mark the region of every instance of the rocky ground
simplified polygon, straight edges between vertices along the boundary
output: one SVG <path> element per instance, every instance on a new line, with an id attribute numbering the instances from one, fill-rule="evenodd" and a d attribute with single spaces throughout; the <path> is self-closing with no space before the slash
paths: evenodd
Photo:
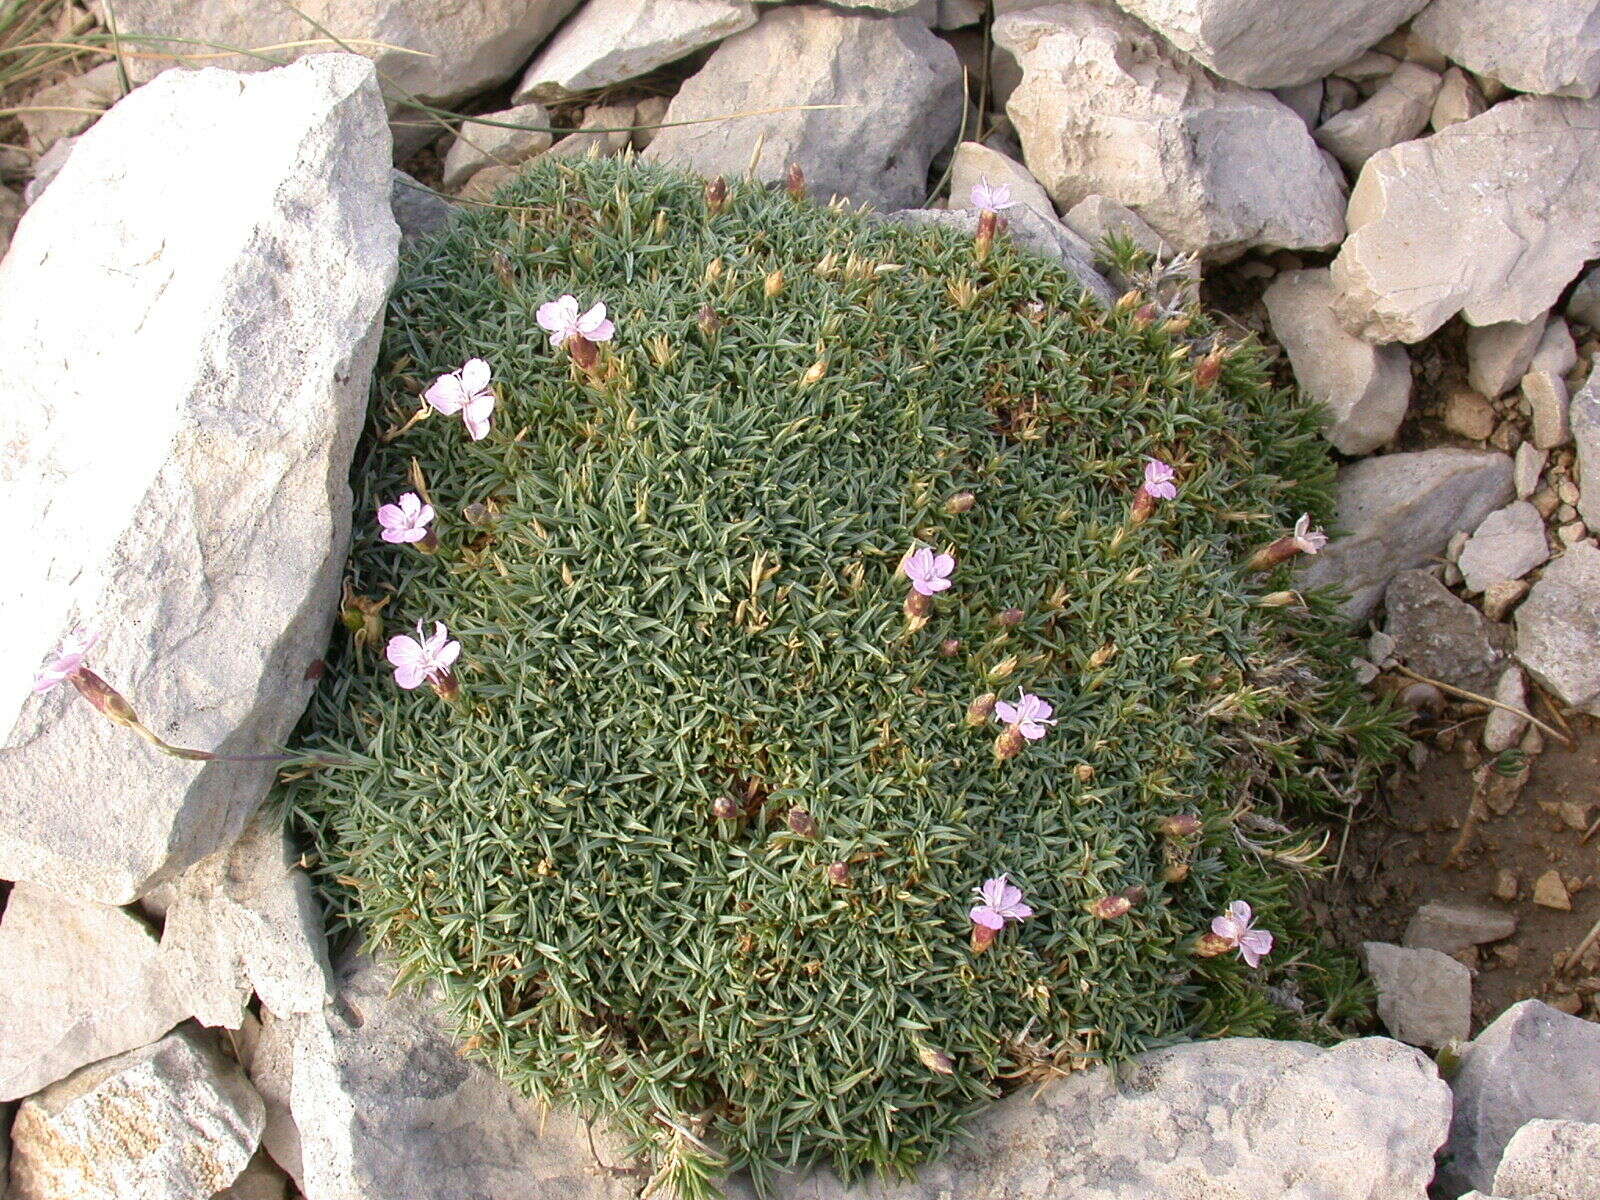
<path id="1" fill-rule="evenodd" d="M 52 0 L 45 40 L 84 46 L 1 76 L 0 251 L 0 344 L 12 381 L 0 494 L 22 541 L 0 608 L 16 644 L 0 674 L 0 963 L 0 1193 L 9 1198 L 352 1198 L 636 1196 L 646 1184 L 613 1147 L 511 1095 L 445 1039 L 428 1000 L 391 994 L 390 967 L 329 951 L 297 849 L 257 810 L 273 767 L 130 753 L 127 737 L 58 690 L 32 697 L 35 667 L 75 623 L 106 625 L 94 666 L 139 698 L 169 742 L 234 750 L 282 741 L 300 712 L 335 606 L 350 521 L 344 482 L 398 241 L 491 194 L 534 155 L 619 154 L 779 182 L 799 163 L 812 191 L 974 227 L 973 186 L 1005 185 L 1007 236 L 1062 263 L 1108 304 L 1133 285 L 1160 305 L 1193 291 L 1281 352 L 1279 371 L 1327 405 L 1329 446 L 1343 459 L 1336 537 L 1302 572 L 1302 585 L 1339 585 L 1370 642 L 1351 670 L 1413 711 L 1414 749 L 1375 796 L 1355 797 L 1307 899 L 1327 933 L 1363 953 L 1388 1034 L 1327 1049 L 1235 1039 L 1162 1051 L 1117 1076 L 1091 1069 L 1012 1096 L 979 1121 L 973 1145 L 889 1195 L 1456 1197 L 1593 1199 L 1600 1168 L 1600 469 L 1600 4 L 1586 0 L 1304 0 L 1290 17 L 1272 0 L 922 0 L 757 4 L 733 0 L 384 0 L 319 4 L 313 26 L 291 7 L 220 0 L 119 0 L 113 48 L 106 13 Z M 1128 279 L 1105 262 L 1111 233 L 1157 255 L 1160 270 Z M 359 50 L 259 75 L 161 73 L 173 65 L 260 71 L 298 52 Z M 786 1184 L 796 1198 L 846 1194 L 824 1176 Z M 290 45 L 255 57 L 198 48 Z"/>

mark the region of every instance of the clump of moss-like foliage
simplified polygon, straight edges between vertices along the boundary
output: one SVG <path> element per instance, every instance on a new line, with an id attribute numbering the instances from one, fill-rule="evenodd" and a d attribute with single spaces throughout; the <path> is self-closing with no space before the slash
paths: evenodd
<path id="1" fill-rule="evenodd" d="M 1354 972 L 1300 931 L 1291 899 L 1294 869 L 1311 855 L 1293 817 L 1342 811 L 1393 731 L 1348 680 L 1349 644 L 1321 599 L 1285 596 L 1290 577 L 1242 572 L 1246 553 L 1329 504 L 1333 472 L 1307 405 L 1268 386 L 1256 351 L 1235 346 L 1213 385 L 1195 381 L 1214 334 L 1203 314 L 1095 307 L 1055 265 L 945 229 L 901 226 L 740 183 L 712 213 L 702 181 L 620 163 L 542 164 L 404 263 L 384 340 L 370 431 L 358 464 L 352 594 L 382 604 L 386 635 L 442 619 L 463 646 L 458 703 L 398 688 L 378 649 L 336 648 L 310 714 L 308 742 L 355 761 L 290 785 L 292 812 L 317 843 L 320 875 L 341 913 L 410 975 L 439 983 L 467 1044 L 527 1091 L 602 1116 L 630 1136 L 679 1195 L 709 1195 L 719 1172 L 829 1162 L 843 1172 L 908 1168 L 940 1151 L 966 1116 L 1016 1082 L 1192 1035 L 1329 1033 L 1362 1006 Z M 492 364 L 499 395 L 492 433 L 479 443 L 439 414 L 401 430 L 429 381 L 473 356 Z M 534 313 L 562 293 L 608 304 L 618 332 L 591 375 L 550 344 Z M 1007 762 L 993 751 L 998 725 L 966 722 L 974 698 L 1023 689 L 1051 701 L 1060 723 Z M 1279 944 L 1262 968 L 1192 954 L 1196 938 L 1233 899 L 1248 899 Z M 1005 871 L 1036 911 L 975 956 L 968 941 L 973 887 Z M 901 558 L 916 542 L 955 553 L 954 581 L 921 629 L 905 615 Z M 439 514 L 437 555 L 379 541 L 372 512 L 422 482 Z M 1180 493 L 1139 526 L 1127 518 L 1147 456 L 1175 464 Z M 1164 837 L 1162 820 L 1197 815 L 1199 835 Z M 1094 902 L 1134 889 L 1125 915 L 1096 915 Z"/>

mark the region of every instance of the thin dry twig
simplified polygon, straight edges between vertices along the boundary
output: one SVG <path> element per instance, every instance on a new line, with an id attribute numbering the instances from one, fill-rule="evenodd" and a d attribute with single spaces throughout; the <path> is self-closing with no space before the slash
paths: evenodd
<path id="1" fill-rule="evenodd" d="M 1502 709 L 1522 717 L 1561 741 L 1571 750 L 1576 745 L 1569 735 L 1562 732 L 1524 710 L 1497 700 L 1418 673 L 1401 664 L 1394 664 L 1393 668 L 1416 680 L 1436 687 L 1461 697 Z"/>

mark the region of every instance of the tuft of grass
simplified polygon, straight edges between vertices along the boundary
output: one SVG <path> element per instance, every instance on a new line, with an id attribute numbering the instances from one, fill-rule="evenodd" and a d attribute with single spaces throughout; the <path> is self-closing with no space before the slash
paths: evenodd
<path id="1" fill-rule="evenodd" d="M 827 1161 L 845 1176 L 910 1170 L 948 1145 L 966 1117 L 1017 1083 L 1183 1038 L 1245 1032 L 1330 1038 L 1365 1009 L 1358 974 L 1307 934 L 1294 898 L 1319 844 L 1295 827 L 1343 813 L 1400 735 L 1349 677 L 1354 646 L 1323 595 L 1263 605 L 1291 579 L 1244 575 L 1237 564 L 1306 511 L 1326 518 L 1335 474 L 1311 406 L 1269 384 L 1255 345 L 1230 346 L 1215 386 L 1195 381 L 1219 334 L 1202 312 L 1153 321 L 1140 303 L 1100 311 L 1058 267 L 999 244 L 985 261 L 954 231 L 899 225 L 740 182 L 713 213 L 699 179 L 622 162 L 539 162 L 497 198 L 409 254 L 390 306 L 367 431 L 354 473 L 357 519 L 348 579 L 397 633 L 440 619 L 462 643 L 460 703 L 400 690 L 372 652 L 336 646 L 303 726 L 305 747 L 354 762 L 283 786 L 292 821 L 316 843 L 318 880 L 339 923 L 442 992 L 466 1045 L 527 1093 L 608 1119 L 650 1162 L 662 1191 L 697 1200 L 729 1169 L 748 1169 L 760 1188 L 779 1170 Z M 427 382 L 472 356 L 493 364 L 500 398 L 491 435 L 479 443 L 439 414 L 407 426 Z M 618 334 L 590 375 L 550 347 L 534 316 L 540 304 L 564 293 L 608 303 Z M 1049 699 L 1061 723 L 1009 762 L 992 753 L 997 727 L 966 724 L 969 701 L 1022 688 Z M 1196 937 L 1232 899 L 1247 899 L 1280 941 L 1263 970 L 1190 953 Z M 976 957 L 967 944 L 973 887 L 1006 871 L 1037 911 Z M 907 622 L 897 563 L 915 542 L 953 551 L 958 568 L 924 628 Z M 378 540 L 374 508 L 422 486 L 439 514 L 435 556 Z M 1175 464 L 1181 491 L 1142 526 L 1126 521 L 1146 456 Z M 1129 887 L 1144 895 L 1127 916 L 1104 921 L 1089 906 Z M 1200 835 L 1172 844 L 1158 825 L 1179 812 L 1201 817 Z"/>

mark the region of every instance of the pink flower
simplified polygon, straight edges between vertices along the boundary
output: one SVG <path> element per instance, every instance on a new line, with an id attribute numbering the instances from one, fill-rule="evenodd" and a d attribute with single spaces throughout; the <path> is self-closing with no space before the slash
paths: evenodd
<path id="1" fill-rule="evenodd" d="M 1316 555 L 1327 543 L 1328 539 L 1325 533 L 1310 528 L 1310 514 L 1303 514 L 1296 523 L 1292 537 L 1295 547 L 1305 554 Z"/>
<path id="2" fill-rule="evenodd" d="M 427 527 L 434 519 L 435 513 L 431 505 L 424 504 L 416 494 L 408 492 L 402 495 L 397 504 L 381 505 L 377 511 L 377 520 L 382 527 L 381 538 L 386 542 L 399 544 L 419 542 L 427 538 L 430 532 Z"/>
<path id="3" fill-rule="evenodd" d="M 430 637 L 424 634 L 422 622 L 418 621 L 417 638 L 401 635 L 392 638 L 387 645 L 386 657 L 395 668 L 395 681 L 402 689 L 411 690 L 426 682 L 436 682 L 448 673 L 449 669 L 459 656 L 461 648 L 458 642 L 449 640 L 447 628 L 442 622 L 435 622 L 434 632 Z"/>
<path id="4" fill-rule="evenodd" d="M 100 634 L 79 628 L 65 637 L 54 656 L 37 676 L 33 689 L 34 693 L 43 693 L 69 679 L 84 666 L 84 660 L 88 652 L 99 640 Z"/>
<path id="5" fill-rule="evenodd" d="M 1175 473 L 1170 465 L 1159 460 L 1149 459 L 1144 468 L 1144 481 L 1141 490 L 1153 499 L 1161 499 L 1170 500 L 1176 498 Z"/>
<path id="6" fill-rule="evenodd" d="M 982 902 L 971 909 L 969 915 L 974 924 L 993 931 L 1002 930 L 1008 921 L 1019 921 L 1033 915 L 1033 909 L 1023 901 L 1022 890 L 1010 884 L 1005 873 L 986 881 L 981 888 L 973 889 Z"/>
<path id="7" fill-rule="evenodd" d="M 1245 901 L 1235 901 L 1229 904 L 1227 913 L 1212 919 L 1211 932 L 1231 948 L 1237 948 L 1245 962 L 1252 968 L 1258 967 L 1262 959 L 1272 951 L 1274 940 L 1273 935 L 1267 931 L 1254 928 L 1252 922 L 1253 916 L 1251 906 Z"/>
<path id="8" fill-rule="evenodd" d="M 973 206 L 981 210 L 997 211 L 1013 203 L 1009 187 L 1005 185 L 991 185 L 986 177 L 982 177 L 979 183 L 972 188 L 971 199 Z"/>
<path id="9" fill-rule="evenodd" d="M 490 387 L 492 372 L 488 363 L 478 358 L 469 359 L 458 371 L 439 376 L 424 394 L 425 400 L 435 409 L 446 416 L 461 413 L 472 440 L 482 440 L 489 431 L 491 414 L 497 401 Z"/>
<path id="10" fill-rule="evenodd" d="M 607 306 L 601 301 L 580 315 L 578 299 L 567 293 L 556 300 L 541 305 L 536 314 L 537 323 L 550 334 L 552 345 L 560 347 L 573 336 L 578 336 L 592 343 L 612 340 L 615 325 L 607 319 Z"/>
<path id="11" fill-rule="evenodd" d="M 1041 698 L 1031 693 L 1021 692 L 1015 704 L 1003 701 L 996 702 L 994 711 L 996 718 L 1003 724 L 1015 729 L 1027 740 L 1038 740 L 1045 736 L 1046 728 L 1058 722 L 1050 717 L 1054 708 Z"/>
<path id="12" fill-rule="evenodd" d="M 901 562 L 901 570 L 911 582 L 912 588 L 922 596 L 931 596 L 951 587 L 950 577 L 955 567 L 955 558 L 948 554 L 935 554 L 930 548 L 922 547 L 908 552 Z"/>

